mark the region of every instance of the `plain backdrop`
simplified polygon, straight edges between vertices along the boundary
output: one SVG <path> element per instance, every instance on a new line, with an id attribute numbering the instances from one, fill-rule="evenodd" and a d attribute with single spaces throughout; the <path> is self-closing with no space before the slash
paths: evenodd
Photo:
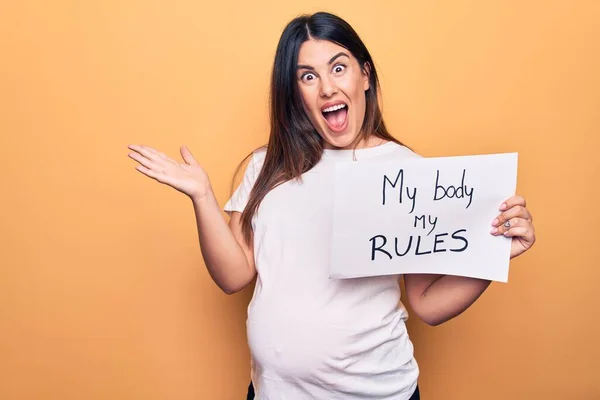
<path id="1" fill-rule="evenodd" d="M 597 293 L 598 273 L 600 80 L 600 4 L 595 1 L 295 1 L 222 2 L 113 0 L 77 1 L 24 0 L 0 3 L 0 135 L 2 192 L 0 206 L 0 398 L 8 400 L 126 399 L 133 400 L 242 399 L 249 381 L 249 356 L 245 336 L 246 307 L 253 287 L 230 297 L 220 292 L 208 276 L 200 254 L 191 202 L 183 195 L 136 172 L 125 147 L 130 143 L 146 143 L 177 158 L 179 145 L 187 144 L 208 172 L 221 206 L 227 199 L 237 163 L 268 138 L 268 84 L 275 47 L 285 23 L 300 13 L 324 10 L 339 14 L 354 26 L 372 53 L 382 79 L 384 116 L 392 133 L 424 156 L 519 152 L 518 193 L 527 198 L 539 238 L 534 249 L 512 262 L 508 284 L 493 284 L 474 306 L 458 318 L 434 329 L 411 317 L 408 326 L 421 370 L 421 390 L 425 400 L 600 399 L 599 303 Z"/>

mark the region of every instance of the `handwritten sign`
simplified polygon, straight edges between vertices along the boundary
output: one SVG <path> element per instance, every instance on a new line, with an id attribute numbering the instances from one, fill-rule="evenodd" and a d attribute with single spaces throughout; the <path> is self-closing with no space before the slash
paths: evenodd
<path id="1" fill-rule="evenodd" d="M 353 162 L 336 164 L 331 265 L 330 278 L 346 278 L 415 273 L 432 273 L 465 276 L 507 282 L 510 251 L 510 238 L 490 235 L 491 223 L 498 214 L 501 203 L 516 193 L 517 153 L 504 154 Z"/>

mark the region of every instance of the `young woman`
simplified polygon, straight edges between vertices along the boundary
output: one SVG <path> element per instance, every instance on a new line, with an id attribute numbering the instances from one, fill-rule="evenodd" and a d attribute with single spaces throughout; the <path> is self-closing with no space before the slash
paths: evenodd
<path id="1" fill-rule="evenodd" d="M 333 164 L 343 162 L 358 162 L 369 159 L 404 159 L 419 156 L 395 139 L 386 129 L 378 103 L 378 77 L 372 58 L 358 35 L 344 20 L 326 12 L 293 19 L 284 30 L 276 51 L 271 86 L 271 132 L 268 145 L 253 153 L 242 182 L 225 206 L 230 223 L 223 218 L 207 175 L 186 147 L 181 148 L 182 162 L 176 161 L 148 146 L 131 145 L 130 157 L 137 161 L 138 171 L 189 196 L 194 206 L 202 255 L 211 278 L 226 293 L 236 293 L 257 278 L 253 297 L 248 309 L 247 332 L 252 358 L 252 382 L 258 399 L 416 399 L 419 395 L 417 382 L 419 371 L 405 324 L 407 312 L 400 304 L 399 276 L 387 276 L 342 280 L 328 279 L 332 204 Z M 404 275 L 407 297 L 415 313 L 428 324 L 438 325 L 462 313 L 484 292 L 491 282 L 467 277 L 424 274 Z M 511 257 L 516 257 L 531 247 L 535 240 L 532 218 L 522 197 L 514 196 L 499 206 L 499 216 L 490 224 L 491 234 L 512 237 Z"/>

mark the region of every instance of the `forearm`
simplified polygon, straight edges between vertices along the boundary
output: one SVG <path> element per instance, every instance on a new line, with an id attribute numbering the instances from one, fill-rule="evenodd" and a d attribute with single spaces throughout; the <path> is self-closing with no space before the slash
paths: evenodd
<path id="1" fill-rule="evenodd" d="M 225 292 L 229 294 L 234 293 L 242 289 L 251 282 L 255 274 L 254 268 L 250 263 L 245 253 L 222 214 L 212 189 L 208 194 L 199 199 L 192 198 L 195 213 L 201 251 L 208 271 L 215 283 Z"/>
<path id="2" fill-rule="evenodd" d="M 430 283 L 414 303 L 413 307 L 419 316 L 426 322 L 431 325 L 438 325 L 447 321 L 459 315 L 475 302 L 487 288 L 490 285 L 491 281 L 460 276 L 442 275 Z"/>

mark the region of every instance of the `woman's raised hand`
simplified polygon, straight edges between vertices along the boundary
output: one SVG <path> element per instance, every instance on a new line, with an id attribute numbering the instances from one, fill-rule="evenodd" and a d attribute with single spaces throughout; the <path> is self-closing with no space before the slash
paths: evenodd
<path id="1" fill-rule="evenodd" d="M 210 181 L 206 173 L 196 160 L 188 148 L 184 145 L 179 149 L 184 162 L 179 162 L 172 159 L 166 155 L 148 146 L 142 145 L 129 145 L 128 147 L 131 151 L 128 156 L 139 163 L 135 168 L 141 173 L 159 182 L 170 186 L 196 200 L 203 198 L 211 189 Z"/>
<path id="2" fill-rule="evenodd" d="M 502 211 L 492 223 L 493 227 L 491 233 L 494 235 L 503 235 L 512 239 L 510 258 L 516 257 L 522 254 L 533 246 L 536 239 L 535 230 L 532 222 L 533 218 L 526 206 L 526 200 L 520 196 L 513 196 L 505 201 L 500 207 L 500 211 Z"/>

